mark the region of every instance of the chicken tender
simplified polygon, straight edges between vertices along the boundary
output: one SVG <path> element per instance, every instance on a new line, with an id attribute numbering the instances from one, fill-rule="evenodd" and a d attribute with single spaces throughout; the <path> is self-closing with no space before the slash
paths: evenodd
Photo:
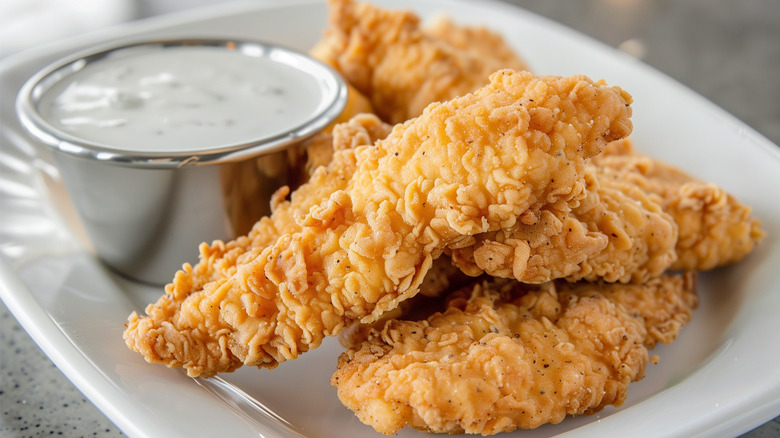
<path id="1" fill-rule="evenodd" d="M 324 336 L 335 335 L 352 321 L 371 322 L 417 293 L 427 271 L 445 248 L 471 236 L 513 226 L 520 216 L 555 202 L 567 202 L 582 195 L 585 161 L 604 150 L 607 143 L 630 134 L 631 97 L 623 90 L 579 76 L 566 78 L 542 77 L 506 70 L 492 74 L 489 85 L 471 94 L 429 106 L 420 117 L 395 127 L 386 139 L 355 149 L 356 170 L 344 190 L 337 190 L 298 221 L 302 229 L 282 235 L 251 260 L 242 259 L 231 277 L 204 285 L 204 289 L 175 304 L 168 295 L 147 308 L 148 317 L 131 316 L 124 336 L 129 347 L 143 354 L 148 361 L 185 367 L 190 376 L 209 376 L 245 365 L 273 367 L 319 345 Z"/>
<path id="2" fill-rule="evenodd" d="M 337 124 L 327 136 L 331 149 L 337 151 L 331 155 L 330 165 L 316 169 L 308 183 L 298 188 L 292 195 L 290 200 L 283 199 L 290 193 L 286 187 L 281 189 L 276 193 L 272 202 L 273 214 L 258 221 L 246 236 L 241 236 L 229 242 L 215 241 L 211 245 L 204 243 L 200 245 L 200 261 L 194 266 L 186 264 L 175 275 L 172 283 L 166 286 L 166 294 L 157 305 L 163 307 L 177 306 L 190 293 L 203 290 L 204 286 L 211 282 L 228 278 L 234 274 L 238 265 L 257 256 L 263 249 L 276 241 L 280 235 L 300 230 L 297 217 L 307 214 L 309 209 L 326 199 L 334 192 L 345 188 L 356 167 L 355 149 L 360 145 L 371 145 L 375 141 L 388 135 L 392 127 L 371 114 L 359 114 L 345 123 Z"/>
<path id="3" fill-rule="evenodd" d="M 488 76 L 499 69 L 527 70 L 525 63 L 512 51 L 500 36 L 482 28 L 457 27 L 445 19 L 435 22 L 429 31 L 422 27 L 419 17 L 410 11 L 385 10 L 369 4 L 347 0 L 329 0 L 329 23 L 322 40 L 311 52 L 315 57 L 329 64 L 342 73 L 348 82 L 368 97 L 377 113 L 382 119 L 391 123 L 401 123 L 420 114 L 428 104 L 447 100 L 473 91 L 486 84 Z M 467 47 L 466 39 L 475 46 Z M 479 51 L 478 47 L 490 47 Z"/>
<path id="4" fill-rule="evenodd" d="M 502 36 L 482 26 L 464 26 L 458 25 L 445 15 L 439 15 L 423 26 L 422 30 L 427 36 L 438 39 L 455 49 L 466 52 L 471 56 L 477 58 L 490 58 L 489 62 L 508 69 L 512 66 L 519 70 L 529 70 L 525 62 L 518 55 L 504 40 Z"/>
<path id="5" fill-rule="evenodd" d="M 511 228 L 474 236 L 475 243 L 452 251 L 453 262 L 468 274 L 474 276 L 484 273 L 500 277 L 512 278 L 529 283 L 542 283 L 559 278 L 571 280 L 642 282 L 661 274 L 676 260 L 677 227 L 672 217 L 636 185 L 621 179 L 610 170 L 588 166 L 585 177 L 587 196 L 572 203 L 546 206 L 535 216 L 522 219 Z"/>
<path id="6" fill-rule="evenodd" d="M 678 270 L 707 270 L 739 262 L 752 251 L 765 235 L 760 220 L 753 216 L 750 207 L 742 203 L 735 197 L 716 185 L 699 180 L 672 166 L 633 151 L 630 140 L 611 143 L 606 153 L 593 160 L 603 174 L 617 180 L 630 182 L 658 199 L 663 209 L 672 216 L 678 227 L 678 237 L 675 250 L 678 258 L 670 268 Z"/>
<path id="7" fill-rule="evenodd" d="M 337 389 L 340 400 L 364 422 L 383 434 L 393 434 L 406 426 L 437 433 L 477 433 L 486 435 L 560 422 L 568 415 L 595 413 L 609 405 L 621 405 L 625 399 L 629 383 L 643 378 L 649 350 L 658 342 L 672 342 L 689 319 L 697 304 L 693 274 L 657 277 L 644 284 L 554 282 L 533 286 L 502 279 L 489 280 L 451 296 L 445 311 L 434 314 L 423 321 L 389 321 L 379 330 L 373 330 L 362 345 L 341 355 L 331 382 Z"/>

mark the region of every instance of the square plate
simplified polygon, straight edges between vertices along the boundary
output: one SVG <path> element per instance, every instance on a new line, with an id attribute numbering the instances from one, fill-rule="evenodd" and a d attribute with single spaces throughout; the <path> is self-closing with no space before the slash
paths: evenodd
<path id="1" fill-rule="evenodd" d="M 318 349 L 273 370 L 245 369 L 207 381 L 189 379 L 182 370 L 149 365 L 137 354 L 128 350 L 122 341 L 123 324 L 131 310 L 140 310 L 161 295 L 162 289 L 130 282 L 111 273 L 93 256 L 51 161 L 22 131 L 13 112 L 13 99 L 22 83 L 36 71 L 57 58 L 93 44 L 134 36 L 219 36 L 260 39 L 305 51 L 319 39 L 327 14 L 324 2 L 310 0 L 279 2 L 264 1 L 226 5 L 138 22 L 57 43 L 7 58 L 0 66 L 0 283 L 0 297 L 41 348 L 94 404 L 129 436 L 324 436 L 359 437 L 377 435 L 340 404 L 328 382 L 342 348 L 331 338 Z M 457 22 L 484 25 L 503 34 L 538 74 L 583 74 L 621 86 L 634 95 L 634 140 L 638 150 L 678 166 L 703 179 L 717 183 L 753 207 L 769 235 L 756 251 L 740 264 L 699 276 L 701 304 L 675 344 L 655 348 L 662 362 L 648 367 L 646 378 L 630 387 L 627 402 L 620 408 L 608 408 L 595 415 L 569 418 L 560 423 L 508 436 L 539 437 L 621 436 L 674 437 L 737 435 L 780 414 L 780 294 L 780 204 L 771 190 L 780 188 L 780 149 L 750 128 L 686 88 L 636 60 L 555 23 L 506 4 L 455 0 L 376 0 L 381 7 L 413 9 L 425 18 L 444 11 Z M 417 431 L 403 430 L 401 437 L 429 436 Z"/>

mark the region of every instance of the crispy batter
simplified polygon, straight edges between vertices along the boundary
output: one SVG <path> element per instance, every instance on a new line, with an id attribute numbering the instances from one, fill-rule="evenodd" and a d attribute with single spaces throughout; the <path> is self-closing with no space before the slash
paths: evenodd
<path id="1" fill-rule="evenodd" d="M 663 272 L 676 260 L 675 245 L 677 238 L 677 228 L 672 218 L 637 186 L 610 174 L 611 170 L 588 166 L 586 173 L 586 196 L 573 202 L 546 206 L 537 216 L 525 218 L 509 229 L 477 235 L 473 244 L 452 251 L 453 262 L 468 274 L 475 276 L 484 272 L 494 276 L 513 278 L 523 282 L 541 283 L 560 278 L 595 281 L 601 279 L 611 282 L 642 282 Z"/>
<path id="2" fill-rule="evenodd" d="M 392 434 L 406 426 L 439 433 L 469 433 L 492 434 L 560 422 L 568 415 L 595 413 L 608 405 L 620 405 L 625 401 L 628 383 L 643 378 L 649 349 L 657 342 L 671 342 L 687 322 L 697 304 L 692 275 L 658 277 L 644 284 L 548 283 L 536 287 L 498 278 L 484 282 L 451 297 L 445 312 L 434 314 L 424 321 L 388 321 L 380 331 L 374 330 L 360 348 L 347 351 L 339 359 L 338 369 L 331 379 L 342 402 L 356 413 L 359 419 L 382 433 Z"/>
<path id="3" fill-rule="evenodd" d="M 325 196 L 344 186 L 321 180 L 330 177 L 328 172 L 317 176 L 318 180 L 301 190 L 297 198 L 306 202 L 285 203 L 280 201 L 274 208 L 280 211 L 271 218 L 263 218 L 256 223 L 246 221 L 261 216 L 256 213 L 242 214 L 239 210 L 248 212 L 267 211 L 267 207 L 247 204 L 243 197 L 231 207 L 236 211 L 231 216 L 245 221 L 234 228 L 242 233 L 252 228 L 248 236 L 236 238 L 233 242 L 213 242 L 211 246 L 205 243 L 200 246 L 201 261 L 193 267 L 186 265 L 176 274 L 176 278 L 167 293 L 179 296 L 201 289 L 209 282 L 232 275 L 237 263 L 237 257 L 249 251 L 247 258 L 253 258 L 259 250 L 271 243 L 282 233 L 290 232 L 296 227 L 294 216 L 306 213 L 310 207 L 320 202 L 324 198 L 310 196 L 308 192 L 317 187 L 321 188 L 318 193 Z M 332 159 L 335 151 L 354 148 L 358 145 L 370 144 L 389 135 L 390 126 L 367 116 L 352 118 L 362 113 L 373 113 L 372 102 L 352 85 L 348 83 L 349 92 L 346 106 L 341 115 L 327 128 L 310 139 L 298 153 L 303 155 L 293 161 L 300 162 L 300 173 L 290 176 L 295 188 L 310 179 L 318 167 L 327 165 Z M 484 63 L 492 63 L 496 65 L 518 66 L 515 55 L 503 42 L 500 36 L 480 27 L 458 27 L 445 17 L 441 17 L 429 27 L 430 34 L 444 45 L 451 44 L 455 50 L 474 51 L 471 56 L 480 55 Z M 335 48 L 327 38 L 310 51 L 311 55 L 326 63 L 335 64 Z M 462 84 L 451 83 L 452 98 L 458 90 L 474 89 L 474 80 L 467 74 L 455 79 L 468 81 Z M 350 2 L 343 4 L 335 2 L 331 5 L 332 16 L 352 10 L 358 6 Z M 240 184 L 252 184 L 247 179 L 248 172 L 243 172 L 239 178 L 233 170 L 229 176 L 237 184 L 236 191 L 241 189 Z M 349 178 L 354 168 L 337 164 L 343 178 Z M 476 44 L 482 47 L 490 47 L 489 56 L 474 50 L 470 44 Z M 387 13 L 368 5 L 359 6 L 378 14 Z M 424 106 L 433 102 L 420 95 L 417 102 Z M 483 72 L 479 79 L 482 83 L 492 70 Z M 282 191 L 275 198 L 282 198 L 288 194 Z M 411 12 L 397 14 L 413 16 Z M 341 123 L 341 128 L 333 129 Z"/>
<path id="4" fill-rule="evenodd" d="M 418 295 L 399 303 L 397 307 L 386 312 L 374 322 L 368 324 L 364 324 L 357 321 L 351 324 L 338 334 L 340 344 L 346 348 L 353 348 L 365 340 L 370 329 L 379 327 L 390 319 L 413 319 L 427 316 L 431 313 L 430 309 L 435 308 L 446 295 L 474 281 L 474 279 L 464 274 L 462 270 L 452 264 L 451 260 L 448 256 L 444 255 L 435 260 L 421 283 Z"/>
<path id="5" fill-rule="evenodd" d="M 247 235 L 228 242 L 216 241 L 210 245 L 206 243 L 200 244 L 200 261 L 194 266 L 186 264 L 176 274 L 173 282 L 166 287 L 166 293 L 178 299 L 194 291 L 201 290 L 207 283 L 228 277 L 235 273 L 236 266 L 244 260 L 255 258 L 263 248 L 276 241 L 281 234 L 293 232 L 300 229 L 296 218 L 306 214 L 311 207 L 320 203 L 334 192 L 345 188 L 355 169 L 356 163 L 353 150 L 362 145 L 370 145 L 389 134 L 391 127 L 370 114 L 359 114 L 346 122 L 335 125 L 327 137 L 332 151 L 346 151 L 332 154 L 329 166 L 318 169 L 312 174 L 309 183 L 298 188 L 292 195 L 290 200 L 283 199 L 290 193 L 285 186 L 275 194 L 271 207 L 273 214 L 258 221 Z"/>
<path id="6" fill-rule="evenodd" d="M 348 326 L 338 334 L 338 341 L 345 348 L 360 348 L 360 345 L 367 340 L 372 330 L 380 330 L 388 320 L 423 320 L 427 318 L 432 314 L 444 310 L 445 297 L 454 290 L 460 289 L 454 286 L 452 289 L 444 292 L 439 296 L 429 296 L 418 294 L 402 302 L 395 308 L 386 312 L 378 319 L 370 323 L 365 323 L 356 322 Z M 473 283 L 475 279 L 467 276 L 465 281 L 459 287 Z M 439 258 L 436 262 L 443 259 Z"/>
<path id="7" fill-rule="evenodd" d="M 317 168 L 308 183 L 298 188 L 292 195 L 290 200 L 284 200 L 288 193 L 286 188 L 279 189 L 272 204 L 273 214 L 258 221 L 247 235 L 228 242 L 216 241 L 209 245 L 205 243 L 200 245 L 200 261 L 194 266 L 186 264 L 175 275 L 173 282 L 165 286 L 166 293 L 154 304 L 146 308 L 147 318 L 136 327 L 139 321 L 135 313 L 130 317 L 131 323 L 125 334 L 126 341 L 131 348 L 139 349 L 147 358 L 156 356 L 155 349 L 178 348 L 189 348 L 176 336 L 167 337 L 179 339 L 175 347 L 166 346 L 162 336 L 155 345 L 139 343 L 133 339 L 133 330 L 137 333 L 144 330 L 173 330 L 173 325 L 168 321 L 175 320 L 183 301 L 191 294 L 202 291 L 207 284 L 216 281 L 221 281 L 235 274 L 238 265 L 254 258 L 266 247 L 277 240 L 281 234 L 293 232 L 300 229 L 298 218 L 305 215 L 310 208 L 318 204 L 336 191 L 344 188 L 354 172 L 356 165 L 355 149 L 361 144 L 367 145 L 388 134 L 391 126 L 381 122 L 375 115 L 357 115 L 348 122 L 335 126 L 330 136 L 333 149 L 337 150 L 328 166 Z"/>
<path id="8" fill-rule="evenodd" d="M 663 209 L 672 216 L 678 227 L 679 235 L 676 245 L 677 260 L 670 268 L 680 270 L 707 270 L 738 262 L 751 252 L 764 236 L 760 221 L 751 215 L 751 208 L 715 184 L 703 182 L 672 166 L 633 151 L 630 141 L 619 141 L 609 145 L 607 153 L 594 159 L 594 163 L 616 179 L 630 182 L 652 196 L 657 197 Z"/>
<path id="9" fill-rule="evenodd" d="M 389 123 L 400 123 L 419 115 L 429 103 L 444 101 L 470 92 L 487 83 L 488 75 L 500 69 L 527 70 L 526 65 L 508 46 L 500 36 L 482 28 L 459 27 L 445 20 L 434 23 L 429 30 L 422 27 L 418 16 L 409 11 L 384 10 L 369 4 L 347 0 L 329 0 L 329 23 L 322 40 L 311 52 L 318 58 L 330 64 L 344 75 L 349 82 L 369 98 L 377 114 Z M 476 46 L 466 47 L 467 39 Z M 478 47 L 490 47 L 479 51 Z"/>
<path id="10" fill-rule="evenodd" d="M 131 316 L 125 335 L 127 344 L 153 362 L 185 367 L 191 376 L 208 376 L 246 364 L 271 368 L 320 344 L 325 335 L 334 335 L 355 319 L 370 322 L 417 293 L 424 275 L 446 247 L 469 236 L 511 227 L 522 214 L 555 202 L 566 202 L 582 194 L 582 175 L 587 159 L 601 152 L 608 142 L 630 134 L 631 97 L 620 89 L 579 76 L 569 78 L 541 77 L 505 70 L 491 76 L 490 84 L 474 93 L 440 104 L 433 104 L 418 118 L 395 127 L 389 136 L 372 147 L 355 148 L 356 170 L 346 189 L 336 191 L 299 221 L 301 230 L 281 236 L 252 260 L 242 259 L 231 277 L 206 284 L 203 291 L 193 293 L 177 304 L 169 294 L 147 309 L 148 317 Z"/>
<path id="11" fill-rule="evenodd" d="M 482 26 L 464 26 L 458 25 L 445 15 L 439 15 L 423 26 L 422 30 L 426 35 L 440 40 L 454 48 L 468 53 L 475 58 L 483 58 L 490 57 L 491 61 L 482 61 L 493 63 L 502 68 L 513 68 L 519 70 L 528 70 L 527 65 L 507 43 L 502 36 Z"/>

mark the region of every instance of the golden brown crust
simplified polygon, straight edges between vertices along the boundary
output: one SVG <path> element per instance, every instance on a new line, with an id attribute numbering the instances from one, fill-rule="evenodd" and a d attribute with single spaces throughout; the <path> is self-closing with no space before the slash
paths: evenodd
<path id="1" fill-rule="evenodd" d="M 266 247 L 277 240 L 280 235 L 299 230 L 298 217 L 305 215 L 313 207 L 336 191 L 344 188 L 354 172 L 356 165 L 354 149 L 361 144 L 370 144 L 389 133 L 390 127 L 371 114 L 356 116 L 347 122 L 335 126 L 329 137 L 332 149 L 336 150 L 328 166 L 322 166 L 315 170 L 308 183 L 298 188 L 292 195 L 290 200 L 284 200 L 289 191 L 284 187 L 278 191 L 272 202 L 273 214 L 258 221 L 247 235 L 228 242 L 216 241 L 210 245 L 205 243 L 200 245 L 200 261 L 193 266 L 186 264 L 176 273 L 172 283 L 166 286 L 166 293 L 156 303 L 148 305 L 145 311 L 149 317 L 140 317 L 134 313 L 129 319 L 129 326 L 125 333 L 125 339 L 129 347 L 144 355 L 149 362 L 162 362 L 172 366 L 180 366 L 182 362 L 165 353 L 169 351 L 184 352 L 178 356 L 202 357 L 205 362 L 198 367 L 229 371 L 241 365 L 224 345 L 208 345 L 199 331 L 181 332 L 177 327 L 181 326 L 179 315 L 182 304 L 191 294 L 198 293 L 202 295 L 206 286 L 214 282 L 223 281 L 236 273 L 237 267 L 245 261 L 253 259 Z"/>
<path id="2" fill-rule="evenodd" d="M 628 383 L 642 378 L 648 358 L 648 349 L 658 341 L 670 342 L 687 322 L 697 304 L 692 274 L 656 278 L 642 285 L 590 283 L 548 283 L 535 287 L 501 279 L 486 280 L 451 296 L 446 311 L 434 314 L 424 321 L 388 321 L 381 329 L 370 331 L 367 341 L 343 354 L 331 382 L 338 390 L 339 399 L 365 423 L 386 434 L 392 434 L 406 426 L 434 432 L 491 434 L 561 422 L 567 415 L 595 413 L 609 404 L 620 405 L 625 400 Z"/>
<path id="3" fill-rule="evenodd" d="M 290 200 L 284 200 L 290 191 L 285 187 L 279 190 L 274 197 L 271 204 L 272 215 L 263 218 L 255 224 L 246 236 L 241 236 L 230 242 L 215 241 L 211 245 L 204 243 L 200 245 L 200 260 L 195 266 L 185 265 L 176 274 L 173 282 L 166 287 L 166 293 L 178 300 L 194 291 L 202 290 L 207 283 L 226 278 L 234 274 L 237 265 L 248 259 L 254 258 L 264 248 L 275 241 L 279 235 L 292 232 L 300 228 L 295 218 L 307 214 L 310 208 L 325 199 L 332 193 L 345 187 L 355 168 L 355 153 L 348 151 L 362 145 L 371 145 L 375 141 L 388 135 L 391 127 L 370 114 L 358 114 L 346 122 L 335 125 L 325 139 L 331 151 L 347 151 L 335 154 L 331 152 L 329 160 L 330 165 L 313 171 L 308 184 L 299 187 L 292 195 Z"/>
<path id="4" fill-rule="evenodd" d="M 422 31 L 428 36 L 440 40 L 455 49 L 463 51 L 476 58 L 491 58 L 490 62 L 501 68 L 511 68 L 517 70 L 530 70 L 527 65 L 508 44 L 501 35 L 483 26 L 467 26 L 455 24 L 447 15 L 438 15 L 422 27 Z"/>
<path id="5" fill-rule="evenodd" d="M 676 260 L 675 245 L 677 238 L 677 228 L 672 218 L 662 210 L 660 205 L 649 197 L 636 185 L 618 178 L 608 170 L 588 166 L 585 173 L 586 189 L 583 198 L 573 202 L 554 204 L 544 207 L 536 216 L 524 218 L 509 229 L 475 236 L 473 244 L 452 250 L 453 262 L 470 275 L 487 274 L 537 284 L 560 278 L 571 280 L 642 282 L 664 272 Z"/>
<path id="6" fill-rule="evenodd" d="M 369 324 L 355 322 L 346 327 L 338 336 L 340 344 L 346 348 L 353 348 L 365 340 L 370 329 L 382 326 L 389 319 L 416 319 L 425 318 L 443 304 L 444 297 L 453 291 L 473 282 L 475 280 L 463 273 L 458 267 L 454 266 L 448 256 L 443 255 L 435 260 L 421 283 L 418 295 L 399 303 L 398 307 L 385 312 L 381 317 Z"/>
<path id="7" fill-rule="evenodd" d="M 633 151 L 629 141 L 619 141 L 609 147 L 605 154 L 594 159 L 594 164 L 607 171 L 617 179 L 630 182 L 658 200 L 664 210 L 672 216 L 678 227 L 678 237 L 676 245 L 677 260 L 670 268 L 679 270 L 708 270 L 737 262 L 749 254 L 763 238 L 765 234 L 758 219 L 752 215 L 751 208 L 715 184 L 703 182 L 672 166 Z"/>
<path id="8" fill-rule="evenodd" d="M 385 10 L 366 3 L 349 0 L 329 0 L 329 23 L 322 40 L 312 51 L 315 56 L 333 66 L 354 86 L 369 98 L 377 114 L 389 123 L 400 123 L 419 115 L 429 103 L 445 101 L 472 91 L 486 84 L 488 76 L 499 69 L 527 70 L 526 65 L 506 44 L 500 36 L 485 29 L 456 26 L 445 20 L 436 23 L 427 30 L 421 25 L 419 17 L 410 11 Z M 490 46 L 490 50 L 478 51 L 476 47 L 466 48 L 464 42 L 465 38 L 480 46 Z"/>
<path id="9" fill-rule="evenodd" d="M 581 195 L 583 169 L 588 158 L 602 151 L 607 142 L 630 134 L 630 96 L 619 88 L 593 82 L 583 76 L 534 78 L 531 74 L 503 70 L 491 76 L 491 83 L 475 93 L 428 107 L 419 118 L 395 127 L 390 135 L 373 146 L 354 149 L 356 169 L 344 190 L 337 190 L 297 221 L 301 229 L 281 236 L 251 259 L 241 257 L 231 277 L 206 284 L 201 292 L 191 293 L 179 302 L 169 294 L 147 309 L 148 317 L 131 316 L 125 338 L 129 347 L 144 354 L 149 361 L 187 368 L 189 375 L 212 375 L 244 364 L 271 367 L 318 346 L 325 335 L 335 335 L 352 320 L 370 322 L 415 294 L 432 263 L 446 247 L 467 236 L 511 227 L 523 213 L 557 202 L 565 202 Z"/>

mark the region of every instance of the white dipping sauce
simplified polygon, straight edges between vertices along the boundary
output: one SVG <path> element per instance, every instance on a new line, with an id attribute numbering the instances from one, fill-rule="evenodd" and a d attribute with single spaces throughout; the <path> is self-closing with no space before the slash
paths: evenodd
<path id="1" fill-rule="evenodd" d="M 219 47 L 198 46 L 191 47 L 150 48 L 127 49 L 119 53 L 90 63 L 67 76 L 47 90 L 38 103 L 38 110 L 42 117 L 57 128 L 77 138 L 109 147 L 141 151 L 198 151 L 248 142 L 281 134 L 311 119 L 321 107 L 323 94 L 316 79 L 306 72 L 265 57 L 256 57 Z"/>

